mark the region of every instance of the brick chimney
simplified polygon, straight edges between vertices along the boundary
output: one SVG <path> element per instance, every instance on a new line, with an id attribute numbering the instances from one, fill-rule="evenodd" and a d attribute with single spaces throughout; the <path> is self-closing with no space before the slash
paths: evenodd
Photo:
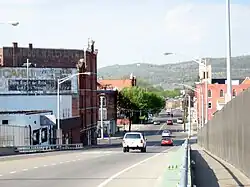
<path id="1" fill-rule="evenodd" d="M 18 49 L 18 43 L 17 42 L 13 42 L 13 59 L 12 66 L 15 67 L 17 66 L 17 61 L 16 56 Z"/>

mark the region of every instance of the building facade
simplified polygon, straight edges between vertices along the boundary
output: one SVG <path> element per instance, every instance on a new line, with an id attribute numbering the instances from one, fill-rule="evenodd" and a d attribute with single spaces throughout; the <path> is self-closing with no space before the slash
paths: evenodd
<path id="1" fill-rule="evenodd" d="M 63 49 L 41 48 L 34 48 L 32 43 L 31 45 L 31 43 L 26 47 L 19 47 L 17 42 L 13 42 L 13 45 L 10 47 L 4 47 L 0 48 L 0 66 L 5 67 L 19 67 L 23 66 L 23 64 L 27 62 L 27 59 L 29 59 L 30 63 L 34 64 L 36 67 L 43 68 L 76 68 L 76 62 L 80 61 L 79 60 L 79 59 L 83 59 L 85 54 L 84 50 L 74 49 Z"/>
<path id="2" fill-rule="evenodd" d="M 117 131 L 117 124 L 116 126 L 117 118 L 117 99 L 118 91 L 116 90 L 108 89 L 105 87 L 103 87 L 99 84 L 97 92 L 98 96 L 98 107 L 99 111 L 98 116 L 98 137 L 101 137 L 101 115 L 103 119 L 103 125 L 104 131 L 103 129 L 104 135 L 103 133 L 104 138 L 106 136 L 115 134 Z M 102 102 L 103 102 L 101 105 L 101 97 L 103 97 L 103 98 Z M 102 116 L 101 114 L 101 109 L 102 111 Z"/>
<path id="3" fill-rule="evenodd" d="M 197 111 L 197 115 L 200 120 L 201 118 L 202 96 L 203 94 L 203 103 L 205 108 L 206 106 L 207 107 L 208 115 L 208 120 L 211 120 L 216 111 L 221 110 L 226 103 L 226 96 L 227 88 L 226 79 L 212 79 L 210 84 L 208 84 L 207 92 L 207 96 L 206 93 L 205 85 L 204 83 L 196 84 L 196 90 L 198 91 L 196 94 L 196 99 L 197 105 L 196 103 Z M 242 92 L 250 87 L 250 80 L 248 76 L 246 79 L 244 79 L 232 80 L 232 99 L 236 97 Z M 205 117 L 205 114 L 206 110 L 204 107 L 204 117 Z M 207 104 L 206 101 L 206 96 L 207 98 Z"/>
<path id="4" fill-rule="evenodd" d="M 71 101 L 70 115 L 66 115 L 65 119 L 63 119 L 63 113 L 60 119 L 62 119 L 61 123 L 64 138 L 69 135 L 75 136 L 70 138 L 74 143 L 78 143 L 82 142 L 84 145 L 97 143 L 96 139 L 97 135 L 96 131 L 98 115 L 97 96 L 97 79 L 96 75 L 97 71 L 97 55 L 98 51 L 94 48 L 94 42 L 92 41 L 89 45 L 86 51 L 82 50 L 64 49 L 56 49 L 34 48 L 31 43 L 28 48 L 20 47 L 19 48 L 17 43 L 13 43 L 13 47 L 4 47 L 0 49 L 0 65 L 4 68 L 12 68 L 11 72 L 6 72 L 1 76 L 11 75 L 12 70 L 16 68 L 22 69 L 17 74 L 25 77 L 29 77 L 28 81 L 18 79 L 7 81 L 7 85 L 9 90 L 6 96 L 14 94 L 10 92 L 15 92 L 15 96 L 19 95 L 31 97 L 31 95 L 55 95 L 57 88 L 57 77 L 63 75 L 62 72 L 67 71 L 64 77 L 80 72 L 78 73 L 90 72 L 90 75 L 83 75 L 76 76 L 68 81 L 60 85 L 60 94 L 62 98 L 66 95 L 70 95 Z M 56 70 L 61 69 L 61 73 L 52 72 L 52 74 L 56 74 L 57 76 L 36 80 L 38 69 L 42 70 L 39 75 L 42 77 L 45 70 Z M 6 82 L 1 82 L 0 83 L 0 93 L 2 85 L 2 89 L 6 89 Z M 24 103 L 23 108 L 27 108 L 26 103 Z M 0 103 L 0 106 L 4 107 L 4 103 Z M 63 104 L 64 100 L 61 100 L 61 107 Z M 27 67 L 27 59 L 29 59 L 29 63 Z M 33 74 L 36 78 L 32 79 Z M 75 125 L 71 125 L 73 121 Z M 72 71 L 68 72 L 70 68 Z"/>

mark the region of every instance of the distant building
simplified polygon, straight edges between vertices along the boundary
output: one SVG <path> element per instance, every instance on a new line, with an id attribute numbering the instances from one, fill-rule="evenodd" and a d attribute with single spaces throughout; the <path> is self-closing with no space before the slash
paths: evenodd
<path id="1" fill-rule="evenodd" d="M 210 84 L 208 84 L 208 91 L 207 95 L 208 97 L 208 102 L 206 105 L 206 99 L 205 84 L 203 83 L 198 83 L 196 84 L 196 88 L 198 92 L 196 95 L 197 101 L 196 99 L 197 104 L 196 105 L 198 113 L 197 115 L 200 119 L 201 113 L 200 109 L 201 105 L 201 94 L 203 94 L 204 101 L 203 102 L 205 107 L 208 107 L 208 120 L 211 120 L 213 116 L 216 111 L 221 110 L 226 103 L 226 98 L 227 86 L 226 79 L 212 79 Z M 232 97 L 234 98 L 246 89 L 250 87 L 250 78 L 246 77 L 245 79 L 232 80 Z M 205 113 L 206 111 L 204 108 L 204 116 L 205 118 Z"/>
<path id="2" fill-rule="evenodd" d="M 120 91 L 124 88 L 136 86 L 136 77 L 132 75 L 131 74 L 130 79 L 110 79 L 102 80 L 104 79 L 99 79 L 98 82 L 103 88 L 110 89 L 118 89 L 116 90 Z"/>
<path id="3" fill-rule="evenodd" d="M 170 98 L 172 99 L 166 99 L 165 104 L 165 109 L 170 109 L 182 107 L 182 99 L 176 99 Z"/>

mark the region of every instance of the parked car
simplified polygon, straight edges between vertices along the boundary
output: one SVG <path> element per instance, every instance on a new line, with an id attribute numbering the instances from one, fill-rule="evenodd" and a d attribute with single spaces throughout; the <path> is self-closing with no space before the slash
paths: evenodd
<path id="1" fill-rule="evenodd" d="M 167 130 L 164 130 L 162 133 L 162 137 L 170 137 L 171 135 L 171 131 Z"/>
<path id="2" fill-rule="evenodd" d="M 172 138 L 168 137 L 162 137 L 161 144 L 161 146 L 173 146 L 174 145 L 173 142 Z"/>
<path id="3" fill-rule="evenodd" d="M 123 152 L 129 152 L 130 149 L 134 150 L 137 149 L 141 150 L 141 152 L 146 152 L 146 139 L 142 133 L 138 132 L 129 132 L 124 135 L 122 144 L 123 148 Z"/>
<path id="4" fill-rule="evenodd" d="M 173 121 L 171 120 L 167 120 L 167 125 L 173 125 Z"/>

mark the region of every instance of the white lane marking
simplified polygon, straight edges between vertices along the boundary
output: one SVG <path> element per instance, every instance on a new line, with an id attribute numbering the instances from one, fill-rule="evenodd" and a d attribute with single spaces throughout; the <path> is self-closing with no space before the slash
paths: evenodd
<path id="1" fill-rule="evenodd" d="M 43 165 L 43 167 L 47 167 L 49 165 Z"/>
<path id="2" fill-rule="evenodd" d="M 0 177 L 4 176 L 0 174 Z"/>
<path id="3" fill-rule="evenodd" d="M 11 171 L 10 174 L 12 174 L 16 173 L 16 171 Z"/>
<path id="4" fill-rule="evenodd" d="M 79 161 L 82 159 L 77 159 Z"/>
<path id="5" fill-rule="evenodd" d="M 50 164 L 53 166 L 54 166 L 57 164 L 55 163 Z"/>
<path id="6" fill-rule="evenodd" d="M 21 170 L 23 171 L 27 171 L 29 170 L 25 168 L 23 169 Z"/>
<path id="7" fill-rule="evenodd" d="M 166 124 L 164 122 L 163 125 L 162 124 L 160 128 L 157 132 L 156 135 L 158 135 Z"/>
<path id="8" fill-rule="evenodd" d="M 32 168 L 36 169 L 39 167 L 36 166 Z"/>
<path id="9" fill-rule="evenodd" d="M 147 161 L 160 155 L 163 153 L 170 151 L 170 150 L 175 148 L 176 147 L 172 147 L 172 148 L 165 150 L 152 156 L 147 158 L 132 165 L 128 167 L 113 175 L 104 181 L 100 184 L 99 183 L 98 187 L 103 187 L 105 186 L 114 179 L 117 178 L 117 177 L 131 169 L 132 169 L 143 163 L 147 162 Z"/>
<path id="10" fill-rule="evenodd" d="M 60 162 L 60 164 L 63 164 L 65 162 Z"/>

